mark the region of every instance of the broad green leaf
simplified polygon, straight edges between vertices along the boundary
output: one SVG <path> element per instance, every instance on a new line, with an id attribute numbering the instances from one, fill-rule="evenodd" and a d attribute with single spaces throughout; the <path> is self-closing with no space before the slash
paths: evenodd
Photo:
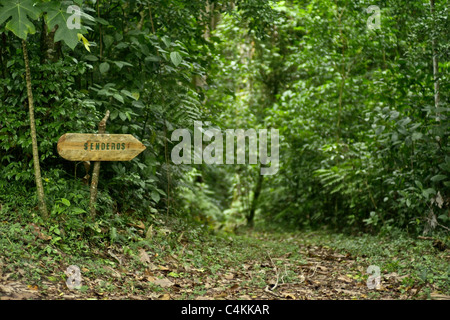
<path id="1" fill-rule="evenodd" d="M 423 186 L 421 182 L 417 180 L 415 180 L 415 184 L 421 189 L 423 189 Z"/>
<path id="2" fill-rule="evenodd" d="M 99 69 L 102 74 L 107 73 L 109 71 L 110 67 L 109 63 L 105 62 L 104 62 L 100 64 Z"/>
<path id="3" fill-rule="evenodd" d="M 178 52 L 172 52 L 170 55 L 171 60 L 173 64 L 177 67 L 182 61 L 182 58 Z"/>
<path id="4" fill-rule="evenodd" d="M 88 61 L 92 61 L 93 62 L 98 61 L 98 58 L 96 56 L 92 55 L 88 55 L 84 57 L 86 58 L 85 59 Z"/>
<path id="5" fill-rule="evenodd" d="M 124 103 L 124 99 L 123 98 L 120 94 L 117 93 L 113 95 L 114 98 L 119 101 L 119 102 Z"/>
<path id="6" fill-rule="evenodd" d="M 59 26 L 55 34 L 54 41 L 58 41 L 62 40 L 72 49 L 74 49 L 78 42 L 78 33 L 80 33 L 80 29 L 74 29 L 70 30 L 67 25 L 71 15 L 61 8 L 60 3 L 52 1 L 42 5 L 43 11 L 46 11 L 45 19 L 47 26 L 51 30 L 57 26 Z"/>
<path id="7" fill-rule="evenodd" d="M 419 132 L 414 132 L 412 135 L 412 139 L 413 141 L 420 140 L 422 138 L 423 134 Z"/>
<path id="8" fill-rule="evenodd" d="M 118 110 L 116 110 L 116 109 L 112 111 L 110 115 L 110 120 L 112 120 L 116 119 L 119 113 Z"/>
<path id="9" fill-rule="evenodd" d="M 157 56 L 153 55 L 150 55 L 145 58 L 145 62 L 157 62 L 161 61 L 161 58 Z"/>
<path id="10" fill-rule="evenodd" d="M 132 92 L 131 96 L 132 94 L 132 96 L 135 100 L 139 100 L 140 96 L 140 93 L 138 92 Z"/>
<path id="11" fill-rule="evenodd" d="M 127 119 L 127 117 L 125 113 L 120 112 L 119 115 L 119 116 L 122 121 L 126 121 Z"/>
<path id="12" fill-rule="evenodd" d="M 102 18 L 96 17 L 95 20 L 99 23 L 103 25 L 109 25 L 109 22 L 106 20 Z"/>
<path id="13" fill-rule="evenodd" d="M 445 175 L 435 175 L 437 176 L 433 176 L 431 179 L 431 181 L 436 182 L 446 179 L 448 177 Z"/>
<path id="14" fill-rule="evenodd" d="M 171 41 L 167 36 L 163 36 L 162 40 L 166 46 L 167 47 L 169 47 L 171 45 Z"/>
<path id="15" fill-rule="evenodd" d="M 160 199 L 160 194 L 159 196 L 158 192 L 154 191 L 151 192 L 151 197 L 154 202 L 155 200 L 155 203 L 158 203 Z"/>
<path id="16" fill-rule="evenodd" d="M 431 188 L 427 188 L 429 189 L 426 189 L 422 191 L 422 195 L 427 199 L 429 198 L 430 194 L 436 194 L 436 193 L 435 189 Z"/>
<path id="17" fill-rule="evenodd" d="M 81 34 L 86 32 L 86 29 L 81 23 L 79 28 L 68 27 L 73 19 L 73 13 L 65 6 L 61 6 L 61 2 L 57 1 L 45 2 L 41 7 L 43 11 L 46 12 L 45 19 L 47 25 L 50 30 L 58 26 L 54 39 L 55 42 L 59 41 L 63 41 L 73 50 L 77 44 L 79 40 L 78 34 L 81 33 Z M 80 16 L 89 17 L 85 14 L 80 11 L 75 13 Z"/>
<path id="18" fill-rule="evenodd" d="M 121 61 L 113 61 L 116 66 L 120 69 L 125 66 L 129 66 L 132 67 L 133 65 L 127 62 Z"/>
<path id="19" fill-rule="evenodd" d="M 26 40 L 28 34 L 35 34 L 35 25 L 28 19 L 34 20 L 38 19 L 39 15 L 41 14 L 41 10 L 37 6 L 33 6 L 35 1 L 31 0 L 0 0 L 0 5 L 3 5 L 0 8 L 0 25 L 7 20 L 10 19 L 6 25 L 6 29 L 12 31 L 15 35 L 24 40 Z"/>
<path id="20" fill-rule="evenodd" d="M 105 48 L 109 48 L 113 43 L 114 41 L 114 37 L 110 35 L 104 35 L 103 38 L 103 42 L 105 46 Z"/>
<path id="21" fill-rule="evenodd" d="M 73 213 L 76 214 L 82 214 L 87 212 L 84 210 L 84 209 L 76 207 L 76 208 L 73 209 Z"/>
<path id="22" fill-rule="evenodd" d="M 64 205 L 69 206 L 71 205 L 69 200 L 68 200 L 64 198 L 62 198 L 61 201 Z"/>

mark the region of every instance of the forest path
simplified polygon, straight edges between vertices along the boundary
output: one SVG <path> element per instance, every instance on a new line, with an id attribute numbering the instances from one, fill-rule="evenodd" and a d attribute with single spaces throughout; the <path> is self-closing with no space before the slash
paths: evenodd
<path id="1" fill-rule="evenodd" d="M 52 262 L 53 270 L 38 260 L 35 265 L 28 263 L 18 266 L 15 273 L 0 273 L 0 299 L 89 299 L 188 300 L 269 299 L 297 300 L 348 299 L 358 300 L 365 299 L 409 299 L 418 298 L 421 287 L 415 284 L 405 285 L 403 280 L 409 276 L 381 270 L 380 285 L 376 288 L 369 288 L 367 284 L 375 284 L 376 273 L 368 274 L 368 261 L 362 257 L 356 257 L 344 251 L 333 250 L 322 240 L 314 240 L 314 234 L 297 234 L 248 233 L 238 236 L 208 236 L 196 241 L 188 241 L 179 235 L 175 246 L 161 243 L 152 248 L 136 248 L 135 254 L 126 253 L 118 247 L 109 247 L 102 252 L 96 251 L 96 258 L 90 257 L 73 261 Z M 69 289 L 65 282 L 64 271 L 70 263 L 80 266 L 83 287 L 79 290 Z M 40 281 L 30 279 L 27 274 L 34 271 L 39 274 Z M 171 230 L 163 229 L 165 233 Z"/>

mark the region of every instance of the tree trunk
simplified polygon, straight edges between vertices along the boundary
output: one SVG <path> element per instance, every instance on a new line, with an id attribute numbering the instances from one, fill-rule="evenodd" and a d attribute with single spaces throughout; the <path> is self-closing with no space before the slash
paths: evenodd
<path id="1" fill-rule="evenodd" d="M 258 178 L 254 193 L 254 194 L 249 214 L 247 217 L 247 224 L 248 226 L 253 227 L 254 223 L 254 218 L 257 205 L 260 194 L 262 189 L 263 175 L 259 174 L 259 171 L 258 174 Z"/>
<path id="2" fill-rule="evenodd" d="M 22 43 L 24 59 L 26 71 L 26 79 L 27 91 L 29 106 L 30 130 L 31 130 L 32 146 L 33 159 L 35 175 L 35 180 L 36 182 L 39 207 L 42 217 L 45 221 L 48 217 L 48 213 L 45 201 L 45 196 L 42 181 L 40 169 L 38 148 L 36 130 L 34 112 L 34 106 L 32 90 L 31 83 L 31 75 L 26 43 L 23 39 Z"/>
<path id="3" fill-rule="evenodd" d="M 40 43 L 41 49 L 41 58 L 40 60 L 41 64 L 50 63 L 48 62 L 54 63 L 58 61 L 60 57 L 61 44 L 59 41 L 55 43 L 54 41 L 54 37 L 56 29 L 51 30 L 49 31 L 46 23 L 43 20 L 42 26 L 43 30 L 41 34 L 41 39 Z"/>
<path id="4" fill-rule="evenodd" d="M 435 99 L 435 107 L 438 108 L 440 100 L 439 87 L 438 65 L 437 48 L 436 38 L 433 34 L 432 38 L 432 42 L 433 64 L 434 85 Z M 435 5 L 434 0 L 430 0 L 430 8 L 432 17 L 434 18 L 434 11 Z M 438 116 L 437 119 L 439 119 Z"/>
<path id="5" fill-rule="evenodd" d="M 90 214 L 92 218 L 95 218 L 96 213 L 96 209 L 95 207 L 98 189 L 98 185 L 100 166 L 101 161 L 99 161 L 94 162 L 92 177 L 90 192 Z M 99 124 L 98 133 L 100 134 L 104 134 L 106 130 L 106 126 L 107 118 L 108 120 L 110 114 L 109 109 L 106 113 L 105 117 L 103 118 Z"/>

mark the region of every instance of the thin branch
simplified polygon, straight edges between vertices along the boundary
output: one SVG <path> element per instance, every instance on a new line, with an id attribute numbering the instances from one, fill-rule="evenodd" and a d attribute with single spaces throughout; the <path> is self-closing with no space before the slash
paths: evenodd
<path id="1" fill-rule="evenodd" d="M 94 162 L 92 177 L 90 192 L 90 213 L 92 218 L 95 218 L 96 212 L 95 206 L 98 190 L 98 184 L 100 168 L 100 161 L 98 161 Z M 106 130 L 106 123 L 108 119 L 110 114 L 110 112 L 108 109 L 105 116 L 100 122 L 98 128 L 98 133 L 100 134 L 104 134 Z"/>
<path id="2" fill-rule="evenodd" d="M 22 42 L 23 53 L 26 72 L 26 82 L 28 101 L 29 111 L 30 127 L 32 142 L 32 148 L 33 160 L 37 190 L 38 199 L 40 212 L 45 221 L 48 217 L 48 212 L 45 200 L 44 188 L 43 187 L 40 167 L 39 160 L 39 153 L 37 139 L 35 118 L 34 115 L 34 103 L 31 82 L 31 74 L 26 42 L 24 39 Z"/>

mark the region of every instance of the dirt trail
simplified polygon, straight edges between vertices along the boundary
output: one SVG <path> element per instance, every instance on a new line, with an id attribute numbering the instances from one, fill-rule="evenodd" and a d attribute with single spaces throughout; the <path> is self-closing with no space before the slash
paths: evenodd
<path id="1" fill-rule="evenodd" d="M 110 256 L 122 264 L 115 268 L 106 266 L 102 268 L 102 275 L 94 274 L 89 275 L 89 267 L 82 268 L 84 290 L 69 290 L 63 280 L 51 281 L 42 280 L 39 285 L 27 284 L 26 280 L 10 281 L 11 274 L 0 274 L 0 299 L 127 299 L 176 300 L 191 299 L 199 300 L 254 299 L 318 300 L 329 299 L 410 299 L 415 297 L 419 288 L 413 288 L 402 294 L 400 288 L 402 277 L 394 273 L 382 275 L 378 288 L 369 289 L 367 283 L 367 267 L 348 254 L 338 253 L 330 248 L 294 242 L 297 252 L 289 251 L 280 252 L 270 251 L 260 248 L 261 254 L 257 257 L 251 256 L 236 263 L 230 263 L 217 270 L 194 267 L 189 263 L 191 259 L 172 254 L 165 256 L 162 263 L 154 263 L 151 254 L 140 248 L 139 258 L 145 265 L 141 272 L 131 265 L 131 261 L 118 253 Z"/>

